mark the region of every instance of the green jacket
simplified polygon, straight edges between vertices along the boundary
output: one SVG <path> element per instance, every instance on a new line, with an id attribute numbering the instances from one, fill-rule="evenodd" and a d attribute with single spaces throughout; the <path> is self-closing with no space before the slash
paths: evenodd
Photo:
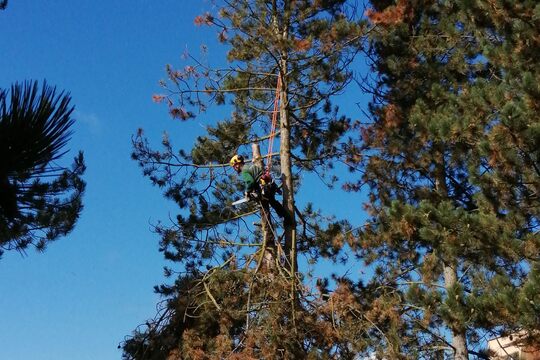
<path id="1" fill-rule="evenodd" d="M 259 186 L 259 182 L 264 173 L 263 169 L 255 164 L 252 164 L 248 166 L 246 165 L 242 168 L 241 175 L 245 185 L 245 191 L 250 192 L 254 190 Z"/>

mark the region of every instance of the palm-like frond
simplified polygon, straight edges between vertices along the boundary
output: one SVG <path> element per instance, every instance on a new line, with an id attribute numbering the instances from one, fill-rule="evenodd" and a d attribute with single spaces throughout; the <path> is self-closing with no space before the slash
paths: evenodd
<path id="1" fill-rule="evenodd" d="M 63 92 L 57 94 L 56 89 L 44 83 L 40 90 L 36 81 L 13 84 L 9 92 L 0 90 L 0 256 L 3 249 L 13 249 L 22 250 L 31 244 L 41 251 L 47 243 L 71 231 L 82 209 L 82 196 L 86 184 L 81 178 L 85 168 L 82 152 L 75 159 L 73 165 L 69 168 L 58 165 L 54 162 L 67 153 L 65 146 L 72 133 L 70 129 L 74 122 L 71 116 L 73 108 L 70 104 L 70 95 Z"/>
<path id="2" fill-rule="evenodd" d="M 0 177 L 31 177 L 38 176 L 46 170 L 46 165 L 64 155 L 67 151 L 62 151 L 71 135 L 70 127 L 74 124 L 71 115 L 74 108 L 69 105 L 71 99 L 69 95 L 62 92 L 57 95 L 55 87 L 50 87 L 45 83 L 40 91 L 37 82 L 25 82 L 12 84 L 9 100 L 6 92 L 0 93 Z"/>

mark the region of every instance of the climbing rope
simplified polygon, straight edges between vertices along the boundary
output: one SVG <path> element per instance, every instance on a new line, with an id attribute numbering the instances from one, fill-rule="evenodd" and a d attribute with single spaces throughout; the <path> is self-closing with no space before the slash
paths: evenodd
<path id="1" fill-rule="evenodd" d="M 266 171 L 271 172 L 272 160 L 273 142 L 275 137 L 279 110 L 280 97 L 281 85 L 281 77 L 278 73 L 278 76 L 275 94 L 274 105 L 272 116 L 271 128 L 269 136 L 268 151 L 266 165 Z"/>

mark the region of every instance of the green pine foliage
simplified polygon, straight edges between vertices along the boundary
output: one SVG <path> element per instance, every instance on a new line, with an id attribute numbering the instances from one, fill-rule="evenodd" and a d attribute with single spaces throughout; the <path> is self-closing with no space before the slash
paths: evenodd
<path id="1" fill-rule="evenodd" d="M 373 328 L 380 330 L 381 341 L 373 344 L 379 352 L 393 358 L 441 358 L 447 356 L 464 360 L 470 354 L 485 358 L 481 350 L 488 338 L 524 330 L 533 337 L 537 335 L 539 311 L 533 289 L 538 288 L 539 231 L 538 192 L 540 183 L 538 130 L 540 68 L 538 64 L 540 33 L 539 5 L 533 1 L 398 1 L 373 1 L 368 16 L 375 27 L 371 34 L 371 55 L 377 78 L 372 87 L 371 123 L 361 127 L 362 142 L 357 151 L 365 155 L 357 160 L 365 165 L 365 175 L 359 183 L 350 185 L 349 189 L 357 189 L 363 182 L 370 187 L 369 213 L 372 217 L 360 234 L 356 245 L 363 258 L 377 268 L 371 284 L 393 289 L 377 298 L 377 302 L 391 308 L 401 320 L 385 330 L 374 321 Z"/>
<path id="2" fill-rule="evenodd" d="M 71 116 L 73 108 L 70 104 L 70 95 L 62 93 L 57 94 L 56 89 L 45 84 L 40 91 L 37 82 L 14 83 L 9 91 L 0 89 L 0 250 L 14 250 L 22 251 L 31 245 L 41 252 L 47 243 L 67 234 L 73 229 L 82 209 L 82 196 L 86 185 L 81 177 L 85 170 L 82 152 L 78 154 L 70 168 L 59 166 L 58 161 L 67 152 L 64 148 L 71 135 L 71 127 L 74 121 Z"/>

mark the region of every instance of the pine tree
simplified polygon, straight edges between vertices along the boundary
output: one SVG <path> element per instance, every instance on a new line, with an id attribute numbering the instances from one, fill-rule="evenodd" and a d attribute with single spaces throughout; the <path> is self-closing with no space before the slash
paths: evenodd
<path id="1" fill-rule="evenodd" d="M 390 313 L 372 327 L 379 333 L 374 347 L 393 358 L 441 358 L 446 353 L 457 359 L 468 359 L 469 353 L 487 359 L 481 348 L 487 338 L 526 329 L 532 342 L 539 325 L 538 290 L 538 264 L 540 252 L 538 232 L 538 159 L 539 67 L 537 63 L 540 21 L 538 4 L 531 1 L 373 1 L 368 16 L 376 28 L 371 34 L 371 55 L 378 80 L 371 88 L 374 98 L 371 107 L 372 123 L 361 127 L 363 142 L 356 151 L 363 154 L 367 172 L 359 184 L 351 184 L 351 190 L 366 182 L 370 189 L 369 211 L 372 217 L 359 236 L 358 246 L 361 253 L 376 269 L 371 285 L 383 290 L 371 307 L 384 309 Z M 387 318 L 400 318 L 390 324 Z"/>
<path id="2" fill-rule="evenodd" d="M 71 135 L 70 129 L 73 123 L 72 114 L 73 108 L 70 104 L 70 95 L 63 93 L 57 94 L 56 89 L 44 83 L 40 92 L 37 82 L 14 83 L 9 91 L 0 90 L 0 249 L 24 251 L 30 244 L 43 251 L 47 243 L 69 233 L 73 228 L 82 209 L 82 195 L 86 184 L 81 178 L 85 168 L 82 152 L 77 155 L 71 168 L 61 167 L 57 162 L 66 152 L 64 148 Z"/>
<path id="3" fill-rule="evenodd" d="M 198 137 L 190 152 L 175 151 L 168 136 L 164 136 L 162 151 L 153 150 L 141 130 L 134 140 L 134 157 L 154 184 L 163 188 L 166 197 L 176 202 L 181 210 L 172 225 L 160 224 L 155 229 L 161 237 L 160 248 L 166 259 L 179 263 L 176 269 L 167 268 L 165 274 L 179 276 L 174 285 L 157 287 L 155 291 L 167 297 L 164 308 L 168 315 L 164 318 L 160 316 L 124 343 L 124 357 L 128 359 L 166 358 L 239 358 L 248 359 L 354 357 L 355 344 L 337 330 L 336 319 L 329 303 L 328 284 L 323 280 L 318 288 L 308 288 L 298 267 L 298 253 L 302 252 L 315 260 L 320 255 L 335 257 L 348 224 L 342 221 L 330 224 L 310 206 L 301 211 L 295 207 L 295 197 L 301 183 L 300 174 L 313 172 L 330 181 L 335 181 L 331 169 L 348 154 L 346 138 L 351 123 L 331 102 L 332 96 L 340 93 L 351 80 L 350 64 L 361 45 L 363 24 L 352 20 L 354 9 L 344 0 L 319 1 L 265 0 L 224 0 L 218 15 L 204 14 L 195 19 L 195 24 L 218 27 L 219 40 L 229 46 L 227 67 L 216 69 L 197 61 L 180 70 L 167 66 L 168 81 L 163 83 L 166 94 L 153 96 L 155 101 L 168 103 L 172 118 L 188 120 L 205 111 L 209 105 L 221 105 L 233 112 L 230 117 L 207 126 L 207 135 Z M 282 226 L 278 220 L 267 221 L 264 211 L 261 217 L 266 234 L 250 225 L 251 218 L 260 212 L 254 203 L 242 209 L 231 208 L 231 202 L 241 196 L 242 185 L 226 164 L 234 153 L 250 154 L 249 145 L 267 141 L 276 89 L 278 98 L 279 163 L 274 161 L 272 171 L 276 179 L 281 180 L 284 207 L 293 221 Z M 351 284 L 343 282 L 343 297 L 352 296 Z"/>

